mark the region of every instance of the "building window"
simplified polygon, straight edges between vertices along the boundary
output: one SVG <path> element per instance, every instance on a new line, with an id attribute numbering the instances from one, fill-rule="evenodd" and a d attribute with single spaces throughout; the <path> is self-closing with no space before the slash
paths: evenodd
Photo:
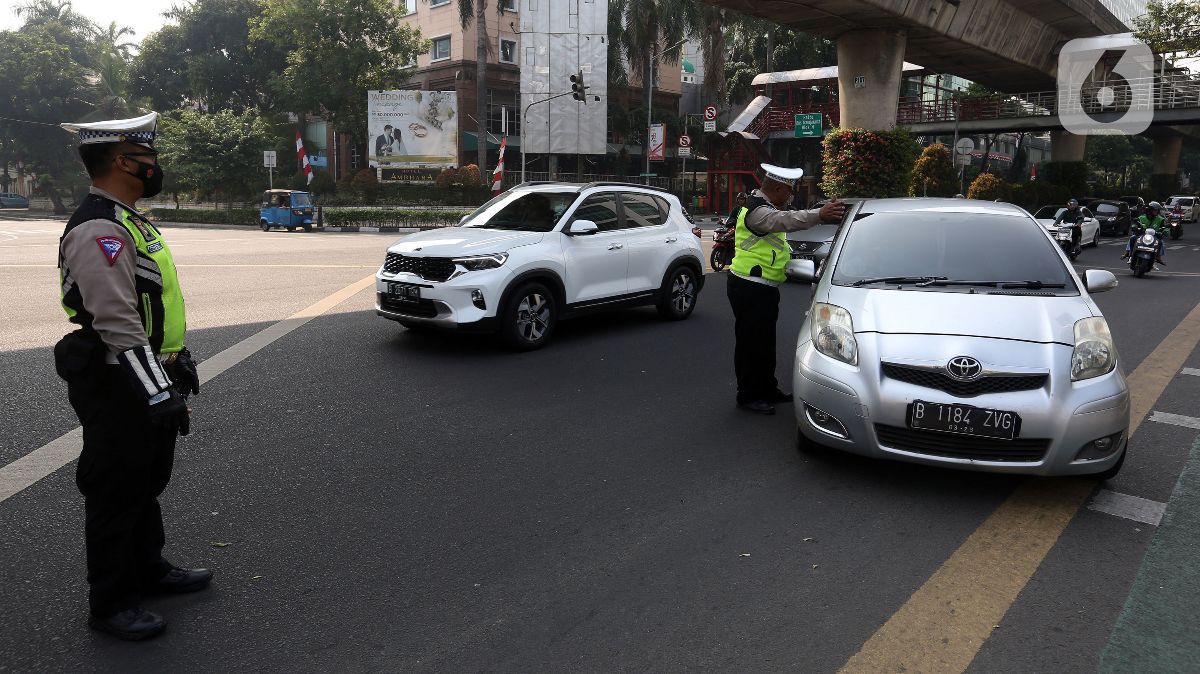
<path id="1" fill-rule="evenodd" d="M 451 0 L 430 0 L 429 5 L 433 7 L 449 4 Z"/>
<path id="2" fill-rule="evenodd" d="M 416 13 L 416 8 L 417 0 L 398 0 L 398 5 L 399 13 L 403 16 L 409 16 Z"/>
<path id="3" fill-rule="evenodd" d="M 516 64 L 517 50 L 517 44 L 515 40 L 500 38 L 499 59 L 500 63 Z"/>
<path id="4" fill-rule="evenodd" d="M 431 51 L 431 61 L 435 61 L 446 60 L 450 58 L 451 50 L 450 36 L 434 37 L 431 41 L 432 46 Z"/>
<path id="5" fill-rule="evenodd" d="M 498 90 L 489 88 L 487 92 L 487 128 L 490 133 L 496 136 L 507 134 L 516 136 L 520 134 L 520 101 L 519 92 L 515 90 Z M 507 116 L 508 126 L 507 130 L 503 128 L 504 109 L 507 109 Z"/>
<path id="6" fill-rule="evenodd" d="M 498 5 L 501 11 L 510 11 L 514 12 L 517 11 L 517 0 L 499 0 Z"/>

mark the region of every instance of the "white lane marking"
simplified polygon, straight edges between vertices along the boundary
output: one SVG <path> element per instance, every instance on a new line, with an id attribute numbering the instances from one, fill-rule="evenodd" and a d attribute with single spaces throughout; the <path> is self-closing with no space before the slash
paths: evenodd
<path id="1" fill-rule="evenodd" d="M 1167 250 L 1176 250 L 1184 248 L 1186 246 L 1180 245 L 1173 245 L 1175 246 L 1170 246 L 1165 249 Z"/>
<path id="2" fill-rule="evenodd" d="M 268 327 L 198 364 L 200 383 L 205 383 L 269 345 L 341 303 L 374 283 L 373 275 L 353 283 L 283 320 Z M 34 451 L 0 468 L 0 503 L 78 458 L 82 445 L 82 427 L 77 427 Z"/>
<path id="3" fill-rule="evenodd" d="M 1092 510 L 1155 526 L 1159 526 L 1167 504 L 1143 498 L 1106 490 L 1099 490 L 1087 507 Z"/>
<path id="4" fill-rule="evenodd" d="M 1196 376 L 1200 376 L 1200 369 L 1190 368 L 1184 368 L 1181 370 L 1181 374 L 1188 375 Z"/>
<path id="5" fill-rule="evenodd" d="M 1156 411 L 1153 411 L 1149 419 L 1151 421 L 1200 430 L 1200 418 Z"/>

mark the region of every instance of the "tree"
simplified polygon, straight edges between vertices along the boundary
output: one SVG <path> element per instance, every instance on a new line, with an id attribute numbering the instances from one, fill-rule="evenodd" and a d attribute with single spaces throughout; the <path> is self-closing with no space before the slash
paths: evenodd
<path id="1" fill-rule="evenodd" d="M 946 146 L 940 143 L 934 143 L 924 149 L 914 165 L 908 191 L 909 196 L 931 196 L 944 197 L 953 196 L 957 191 L 957 182 L 950 154 Z"/>
<path id="2" fill-rule="evenodd" d="M 474 20 L 476 36 L 475 67 L 476 94 L 477 148 L 477 165 L 487 167 L 486 125 L 487 119 L 487 70 L 490 42 L 487 32 L 487 0 L 458 0 L 459 20 L 464 32 Z"/>
<path id="3" fill-rule="evenodd" d="M 981 173 L 974 179 L 970 185 L 966 196 L 970 199 L 991 200 L 1002 199 L 1006 197 L 1006 184 L 996 176 L 990 173 Z"/>
<path id="4" fill-rule="evenodd" d="M 1132 157 L 1133 149 L 1128 136 L 1124 135 L 1094 135 L 1088 139 L 1085 151 L 1085 160 L 1091 169 L 1103 173 L 1105 178 L 1105 182 L 1111 184 L 1113 175 L 1122 176 Z"/>
<path id="5" fill-rule="evenodd" d="M 729 102 L 748 100 L 752 93 L 752 79 L 761 72 L 783 71 L 836 65 L 836 44 L 832 41 L 782 27 L 761 18 L 743 16 L 732 19 L 727 30 L 727 39 L 729 50 L 724 70 L 707 72 L 724 72 L 729 88 Z"/>
<path id="6" fill-rule="evenodd" d="M 1200 56 L 1200 3 L 1192 0 L 1165 2 L 1161 0 L 1151 0 L 1146 7 L 1146 13 L 1134 18 L 1135 37 L 1144 42 L 1156 53 L 1173 53 L 1180 57 L 1193 57 Z"/>
<path id="7" fill-rule="evenodd" d="M 682 40 L 698 22 L 698 3 L 694 0 L 610 0 L 609 6 L 610 20 L 610 38 L 618 47 L 618 55 L 628 66 L 630 71 L 638 73 L 643 87 L 643 113 L 651 104 L 652 90 L 651 85 L 655 80 L 655 68 L 660 60 L 669 63 L 677 63 L 680 58 Z M 619 31 L 615 36 L 611 31 L 614 25 L 619 26 Z M 660 53 L 666 46 L 671 48 Z"/>
<path id="8" fill-rule="evenodd" d="M 900 196 L 906 193 L 919 146 L 906 129 L 899 128 L 889 131 L 875 131 L 858 128 L 834 128 L 823 138 L 823 155 L 824 177 L 820 185 L 825 194 L 835 197 L 889 197 Z"/>
<path id="9" fill-rule="evenodd" d="M 271 42 L 251 43 L 249 24 L 263 12 L 263 4 L 257 0 L 197 0 L 190 4 L 175 7 L 167 16 L 177 23 L 165 26 L 145 39 L 132 67 L 131 77 L 134 89 L 141 95 L 149 97 L 157 109 L 171 109 L 192 104 L 211 113 L 229 109 L 239 113 L 250 107 L 272 108 L 271 82 L 286 66 L 287 47 Z"/>
<path id="10" fill-rule="evenodd" d="M 172 193 L 195 192 L 201 197 L 223 198 L 228 201 L 254 193 L 262 185 L 264 176 L 260 168 L 263 148 L 272 147 L 282 129 L 275 129 L 254 109 L 239 114 L 227 110 L 211 114 L 184 108 L 160 117 L 157 144 L 167 183 L 165 190 Z"/>
<path id="11" fill-rule="evenodd" d="M 288 51 L 284 69 L 272 79 L 270 87 L 279 105 L 297 112 L 320 112 L 338 130 L 360 137 L 366 134 L 366 94 L 368 90 L 395 88 L 406 80 L 406 68 L 418 54 L 428 50 L 430 44 L 421 37 L 419 31 L 403 24 L 398 8 L 389 0 L 324 0 L 318 3 L 283 0 L 266 0 L 261 14 L 250 20 L 251 45 L 256 48 L 270 45 Z"/>

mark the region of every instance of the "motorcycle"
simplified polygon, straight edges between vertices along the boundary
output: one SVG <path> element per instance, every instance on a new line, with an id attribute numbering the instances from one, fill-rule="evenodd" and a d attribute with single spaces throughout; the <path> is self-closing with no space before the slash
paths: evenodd
<path id="1" fill-rule="evenodd" d="M 1137 235 L 1129 261 L 1130 267 L 1136 277 L 1143 277 L 1154 268 L 1154 262 L 1159 250 L 1161 234 L 1153 228 L 1146 228 Z"/>
<path id="2" fill-rule="evenodd" d="M 1167 214 L 1167 218 L 1168 232 L 1171 239 L 1176 240 L 1182 237 L 1182 229 L 1183 213 L 1181 207 L 1177 207 Z"/>
<path id="3" fill-rule="evenodd" d="M 718 272 L 722 271 L 731 264 L 734 256 L 734 246 L 735 226 L 723 225 L 714 230 L 714 243 L 710 258 L 710 264 L 713 270 Z"/>
<path id="4" fill-rule="evenodd" d="M 1073 226 L 1067 225 L 1058 227 L 1054 232 L 1054 239 L 1060 246 L 1069 259 L 1074 261 L 1082 251 L 1082 244 L 1075 242 L 1073 234 Z"/>

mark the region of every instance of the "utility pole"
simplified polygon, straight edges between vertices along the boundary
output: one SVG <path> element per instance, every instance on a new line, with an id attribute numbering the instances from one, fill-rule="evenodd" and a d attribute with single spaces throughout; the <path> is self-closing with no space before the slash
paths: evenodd
<path id="1" fill-rule="evenodd" d="M 647 93 L 646 98 L 646 115 L 645 140 L 643 147 L 645 171 L 645 183 L 649 186 L 650 172 L 650 158 L 649 137 L 650 133 L 654 80 L 653 75 L 658 56 L 656 44 L 651 47 L 651 57 L 647 64 L 644 85 Z M 685 42 L 687 37 L 662 50 L 663 54 Z M 664 140 L 664 152 L 665 150 L 665 138 Z"/>

